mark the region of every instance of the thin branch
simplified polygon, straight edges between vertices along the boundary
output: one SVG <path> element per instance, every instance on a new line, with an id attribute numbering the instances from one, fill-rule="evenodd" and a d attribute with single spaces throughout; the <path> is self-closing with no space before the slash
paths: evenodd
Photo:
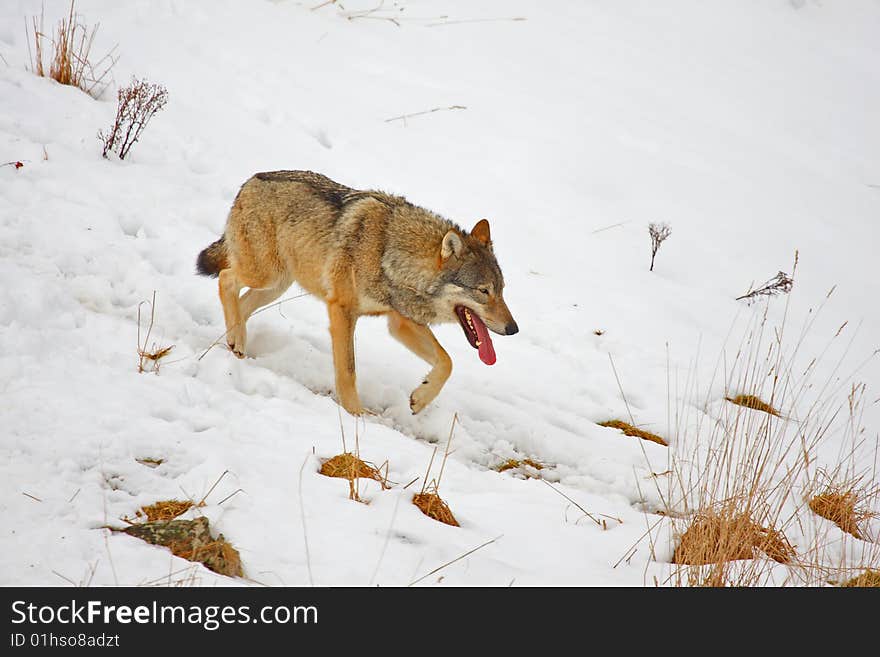
<path id="1" fill-rule="evenodd" d="M 411 582 L 408 586 L 410 587 L 445 568 L 450 565 L 499 540 L 504 535 L 500 535 L 488 541 L 477 547 L 472 549 L 456 558 L 442 565 L 419 578 Z"/>
<path id="2" fill-rule="evenodd" d="M 308 539 L 307 536 L 306 523 L 302 490 L 302 476 L 304 468 L 309 458 L 307 454 L 299 471 L 298 492 L 301 515 L 301 520 L 303 528 L 303 533 L 309 578 L 310 585 L 314 587 L 314 581 L 311 564 Z"/>
<path id="3" fill-rule="evenodd" d="M 459 110 L 467 109 L 467 106 L 457 105 L 452 105 L 445 107 L 436 107 L 432 109 L 398 116 L 387 119 L 383 122 L 390 122 L 400 120 L 406 121 L 406 119 L 414 117 L 428 114 L 440 111 Z"/>
<path id="4" fill-rule="evenodd" d="M 545 479 L 540 480 L 557 493 L 566 499 L 573 504 L 579 509 L 588 517 L 595 522 L 598 526 L 603 527 L 602 522 L 600 521 L 587 511 L 575 501 L 571 498 L 566 495 L 551 484 Z"/>

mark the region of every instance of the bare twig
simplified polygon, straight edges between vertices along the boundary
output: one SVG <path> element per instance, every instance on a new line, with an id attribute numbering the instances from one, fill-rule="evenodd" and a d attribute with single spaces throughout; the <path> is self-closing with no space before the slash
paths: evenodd
<path id="1" fill-rule="evenodd" d="M 398 120 L 402 120 L 406 123 L 406 119 L 414 117 L 428 114 L 440 111 L 457 110 L 463 110 L 468 108 L 466 106 L 458 105 L 452 105 L 445 107 L 436 107 L 432 109 L 393 117 L 385 120 L 385 122 L 390 122 Z"/>
<path id="2" fill-rule="evenodd" d="M 202 498 L 195 506 L 198 507 L 203 507 L 206 499 L 216 487 L 219 483 L 229 472 L 228 468 L 222 473 L 210 488 L 206 494 Z"/>
<path id="3" fill-rule="evenodd" d="M 257 310 L 251 314 L 251 317 L 271 308 L 278 306 L 285 302 L 308 296 L 309 296 L 308 291 L 294 296 L 286 298 L 271 304 L 265 306 Z M 222 340 L 227 336 L 229 332 L 234 326 L 227 330 L 211 343 L 205 351 L 198 357 L 197 361 L 201 361 L 208 352 Z"/>
<path id="4" fill-rule="evenodd" d="M 314 582 L 310 558 L 309 545 L 307 535 L 306 523 L 303 498 L 302 489 L 302 476 L 304 468 L 309 458 L 307 454 L 299 471 L 298 492 L 301 515 L 301 520 L 303 528 L 303 534 L 309 579 L 310 585 L 314 586 Z"/>
<path id="5" fill-rule="evenodd" d="M 505 17 L 501 18 L 466 19 L 451 20 L 447 20 L 439 22 L 426 24 L 426 27 L 431 27 L 448 25 L 469 23 L 488 22 L 518 22 L 527 20 L 527 17 Z"/>
<path id="6" fill-rule="evenodd" d="M 499 540 L 504 535 L 500 535 L 474 548 L 454 559 L 438 567 L 419 578 L 411 582 L 408 586 L 412 586 L 417 583 L 436 573 L 450 565 Z"/>
<path id="7" fill-rule="evenodd" d="M 566 499 L 573 504 L 580 510 L 588 517 L 595 522 L 598 526 L 602 527 L 603 523 L 587 511 L 584 508 L 571 498 L 566 495 L 561 491 L 544 479 L 540 480 L 557 493 Z"/>

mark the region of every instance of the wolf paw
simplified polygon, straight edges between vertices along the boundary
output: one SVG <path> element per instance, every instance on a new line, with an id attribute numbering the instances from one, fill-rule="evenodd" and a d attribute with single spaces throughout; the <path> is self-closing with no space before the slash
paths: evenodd
<path id="1" fill-rule="evenodd" d="M 239 349 L 236 345 L 227 343 L 227 345 L 230 351 L 239 359 L 243 359 L 245 356 L 243 349 Z"/>
<path id="2" fill-rule="evenodd" d="M 435 398 L 437 393 L 433 390 L 428 382 L 426 381 L 411 393 L 410 400 L 410 407 L 413 414 L 417 414 L 422 410 Z"/>

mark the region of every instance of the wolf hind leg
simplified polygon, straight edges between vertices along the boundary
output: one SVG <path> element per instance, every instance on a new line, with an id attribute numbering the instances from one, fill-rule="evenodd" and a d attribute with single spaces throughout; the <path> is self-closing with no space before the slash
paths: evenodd
<path id="1" fill-rule="evenodd" d="M 242 295 L 240 299 L 240 310 L 242 318 L 242 322 L 246 323 L 250 316 L 257 310 L 265 306 L 270 304 L 283 294 L 289 286 L 289 284 L 281 284 L 273 287 L 260 289 L 251 288 Z"/>
<path id="2" fill-rule="evenodd" d="M 413 391 L 410 397 L 410 404 L 413 414 L 418 413 L 438 395 L 451 374 L 452 368 L 452 360 L 437 340 L 432 331 L 426 326 L 419 324 L 408 319 L 393 310 L 388 316 L 388 325 L 390 334 L 414 353 L 431 365 L 432 369 L 425 378 L 420 386 Z"/>
<path id="3" fill-rule="evenodd" d="M 224 314 L 226 329 L 226 341 L 233 354 L 239 358 L 243 358 L 245 352 L 246 334 L 244 320 L 242 316 L 239 296 L 243 285 L 231 267 L 219 271 L 219 294 Z"/>
<path id="4" fill-rule="evenodd" d="M 356 388 L 354 333 L 357 317 L 350 305 L 334 300 L 328 302 L 328 309 L 335 376 L 336 391 L 339 404 L 352 415 L 360 415 L 364 413 Z"/>

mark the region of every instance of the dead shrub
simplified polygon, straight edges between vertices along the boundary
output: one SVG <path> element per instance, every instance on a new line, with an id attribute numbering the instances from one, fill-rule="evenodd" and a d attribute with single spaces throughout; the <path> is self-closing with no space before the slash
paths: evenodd
<path id="1" fill-rule="evenodd" d="M 168 98 L 167 89 L 161 85 L 133 78 L 128 86 L 119 89 L 117 94 L 118 100 L 117 111 L 113 126 L 108 134 L 99 131 L 98 137 L 103 143 L 102 157 L 107 158 L 110 151 L 115 152 L 123 161 L 132 147 L 140 138 L 143 131 L 155 113 L 164 108 Z"/>

